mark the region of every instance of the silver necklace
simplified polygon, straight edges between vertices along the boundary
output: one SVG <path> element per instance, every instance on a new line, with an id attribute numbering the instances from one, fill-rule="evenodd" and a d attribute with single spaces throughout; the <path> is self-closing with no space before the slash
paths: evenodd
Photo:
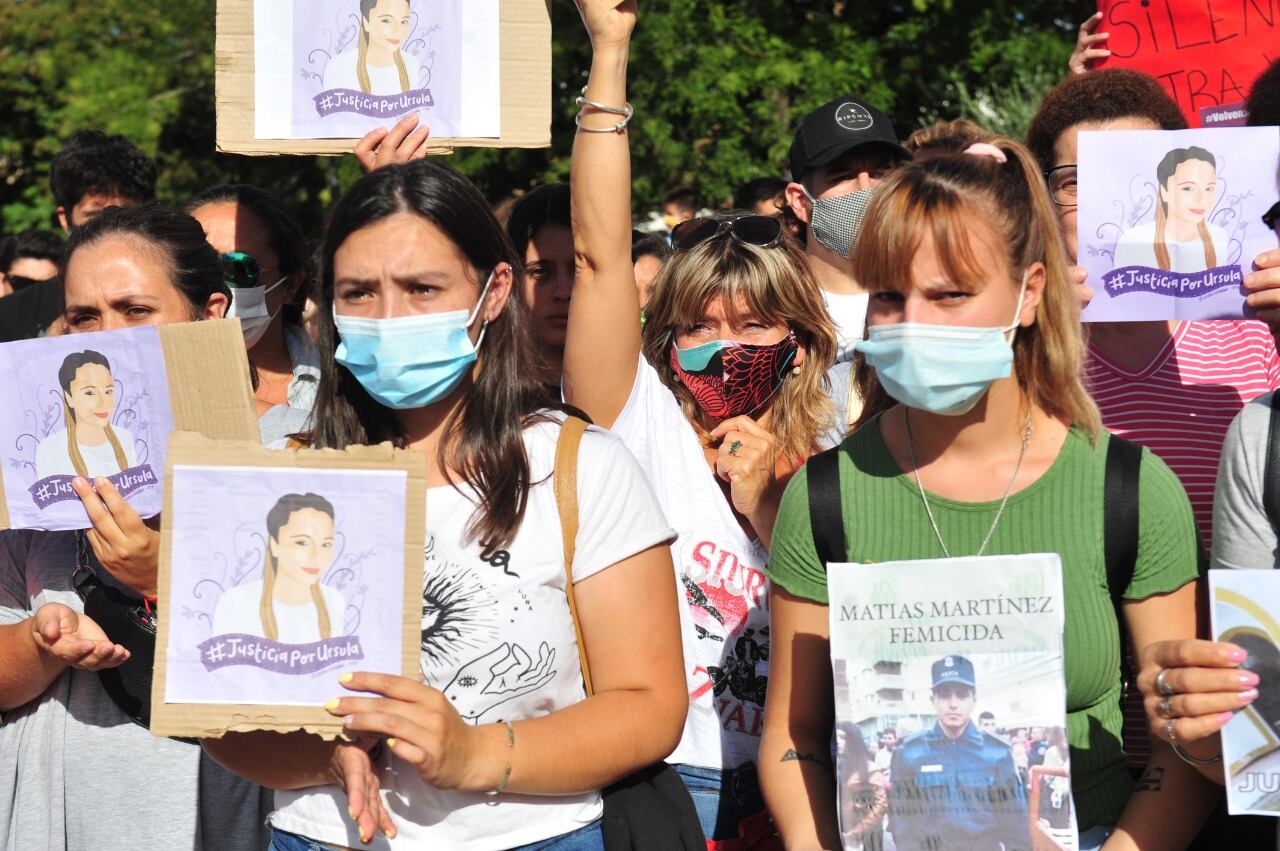
<path id="1" fill-rule="evenodd" d="M 986 549 L 1003 514 L 1024 459 L 1032 435 L 1033 427 L 1032 418 L 1029 413 L 1016 466 L 989 530 L 975 556 L 982 556 Z M 952 557 L 944 541 L 922 484 L 914 448 L 914 442 L 909 420 L 909 409 L 904 409 L 904 421 L 908 444 L 909 454 L 919 494 L 938 542 L 946 558 Z"/>

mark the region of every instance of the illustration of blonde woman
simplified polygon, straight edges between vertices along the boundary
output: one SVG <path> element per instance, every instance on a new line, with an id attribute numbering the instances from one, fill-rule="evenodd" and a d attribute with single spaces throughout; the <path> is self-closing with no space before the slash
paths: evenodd
<path id="1" fill-rule="evenodd" d="M 114 475 L 137 464 L 133 437 L 129 431 L 111 421 L 118 404 L 117 390 L 108 359 L 97 351 L 88 350 L 70 354 L 64 359 L 58 374 L 62 397 L 65 427 L 48 435 L 37 447 L 36 463 L 38 479 L 59 475 L 93 477 Z"/>
<path id="2" fill-rule="evenodd" d="M 356 46 L 333 57 L 325 68 L 323 85 L 325 90 L 346 89 L 376 95 L 391 95 L 412 90 L 418 86 L 417 60 L 404 54 L 402 48 L 410 32 L 410 0 L 361 0 L 359 32 Z"/>
<path id="3" fill-rule="evenodd" d="M 1215 207 L 1217 195 L 1216 159 L 1212 153 L 1200 146 L 1170 150 L 1156 167 L 1157 191 L 1155 220 L 1122 233 L 1116 247 L 1114 267 L 1139 266 L 1183 273 L 1201 272 L 1226 262 L 1229 243 L 1227 233 L 1206 219 Z"/>
<path id="4" fill-rule="evenodd" d="M 268 538 L 262 579 L 232 588 L 221 597 L 215 610 L 213 625 L 213 635 L 238 634 L 254 635 L 288 644 L 311 643 L 332 637 L 336 628 L 341 629 L 346 600 L 339 591 L 322 583 L 322 578 L 332 564 L 335 532 L 333 506 L 328 500 L 314 493 L 284 495 L 266 515 Z"/>

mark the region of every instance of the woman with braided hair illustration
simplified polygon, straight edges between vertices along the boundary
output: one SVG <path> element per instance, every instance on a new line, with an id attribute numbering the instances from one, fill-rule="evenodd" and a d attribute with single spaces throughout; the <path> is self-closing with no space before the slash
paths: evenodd
<path id="1" fill-rule="evenodd" d="M 334 543 L 334 508 L 328 500 L 314 493 L 283 495 L 268 513 L 266 520 L 268 536 L 262 580 L 233 587 L 224 594 L 216 607 L 213 624 L 213 635 L 240 634 L 254 635 L 289 644 L 311 643 L 333 637 L 336 627 L 340 633 L 346 604 L 343 595 L 336 589 L 324 584 L 322 578 L 332 564 Z"/>
<path id="2" fill-rule="evenodd" d="M 1200 272 L 1226 263 L 1229 246 L 1228 236 L 1222 228 L 1208 221 L 1216 203 L 1218 192 L 1217 162 L 1213 154 L 1201 146 L 1172 149 L 1163 157 L 1156 170 L 1157 192 L 1154 221 L 1135 227 L 1122 234 L 1116 246 L 1114 267 L 1138 266 L 1185 273 Z"/>
<path id="3" fill-rule="evenodd" d="M 324 72 L 323 89 L 346 89 L 374 95 L 393 95 L 419 87 L 417 60 L 405 55 L 402 49 L 411 27 L 410 0 L 361 0 L 356 48 L 340 53 L 331 59 Z"/>
<path id="4" fill-rule="evenodd" d="M 36 462 L 38 480 L 57 475 L 93 477 L 114 475 L 136 465 L 137 461 L 133 438 L 130 431 L 110 421 L 118 405 L 118 394 L 108 358 L 96 351 L 86 350 L 67 355 L 59 370 L 65 427 L 48 435 L 38 446 Z"/>

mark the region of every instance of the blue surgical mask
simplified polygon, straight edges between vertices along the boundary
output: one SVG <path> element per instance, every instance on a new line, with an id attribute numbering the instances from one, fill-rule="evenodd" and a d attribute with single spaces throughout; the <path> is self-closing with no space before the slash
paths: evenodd
<path id="1" fill-rule="evenodd" d="M 341 339 L 334 358 L 350 371 L 370 396 L 386 407 L 397 409 L 421 408 L 444 398 L 458 386 L 477 359 L 477 351 L 484 338 L 484 328 L 475 344 L 471 342 L 468 332 L 481 310 L 493 279 L 491 274 L 474 309 L 382 319 L 333 315 Z"/>
<path id="2" fill-rule="evenodd" d="M 880 383 L 890 396 L 905 406 L 942 415 L 962 415 L 973 409 L 996 380 L 1012 375 L 1013 354 L 1012 341 L 1019 323 L 1026 283 L 1024 275 L 1013 323 L 1004 327 L 970 327 L 916 323 L 903 323 L 868 326 L 868 339 L 856 344 L 868 364 L 875 369 Z"/>

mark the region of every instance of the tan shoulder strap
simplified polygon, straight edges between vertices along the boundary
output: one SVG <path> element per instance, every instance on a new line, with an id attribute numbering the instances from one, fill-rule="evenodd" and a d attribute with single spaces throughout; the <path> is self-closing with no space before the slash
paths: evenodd
<path id="1" fill-rule="evenodd" d="M 576 477 L 579 448 L 587 423 L 582 419 L 570 416 L 564 421 L 557 444 L 554 473 L 554 490 L 561 523 L 565 557 L 566 596 L 573 622 L 586 694 L 590 697 L 594 691 L 577 608 L 572 570 L 579 522 Z"/>

